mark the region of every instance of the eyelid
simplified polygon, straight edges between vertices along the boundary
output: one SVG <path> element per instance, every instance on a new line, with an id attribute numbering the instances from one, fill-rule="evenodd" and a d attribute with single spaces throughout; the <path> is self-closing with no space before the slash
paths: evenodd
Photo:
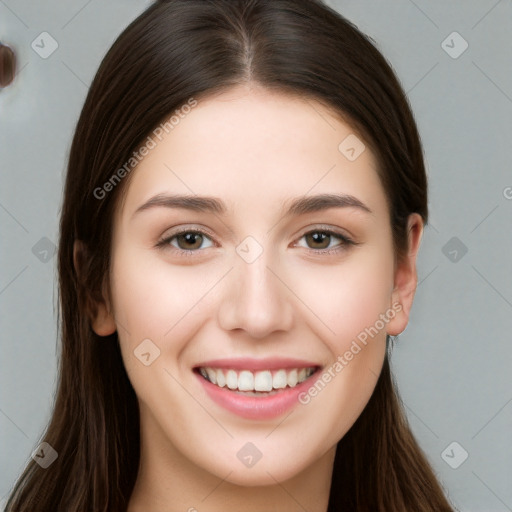
<path id="1" fill-rule="evenodd" d="M 360 245 L 358 242 L 354 241 L 352 237 L 341 232 L 340 228 L 336 228 L 321 224 L 310 226 L 301 232 L 300 236 L 295 238 L 294 247 L 297 246 L 297 242 L 310 233 L 319 232 L 325 233 L 339 239 L 340 243 L 334 247 L 329 249 L 318 249 L 299 246 L 311 252 L 318 254 L 328 254 L 345 250 L 348 246 L 355 245 Z M 189 233 L 199 233 L 207 237 L 218 247 L 218 244 L 209 231 L 202 227 L 186 226 L 188 227 L 180 227 L 159 239 L 156 245 L 157 248 L 164 249 L 169 248 L 170 251 L 180 255 L 195 256 L 195 253 L 201 253 L 205 249 L 198 249 L 190 250 L 177 248 L 171 245 L 169 241 L 182 234 Z"/>
<path id="2" fill-rule="evenodd" d="M 169 233 L 165 234 L 160 238 L 156 244 L 156 248 L 165 248 L 170 247 L 172 251 L 184 254 L 191 255 L 196 252 L 200 252 L 201 249 L 194 250 L 190 250 L 180 249 L 170 245 L 170 240 L 182 234 L 189 233 L 199 233 L 211 239 L 214 244 L 218 246 L 218 245 L 213 236 L 209 231 L 201 227 L 188 226 L 186 227 L 181 227 L 177 228 Z"/>
<path id="3" fill-rule="evenodd" d="M 315 232 L 323 232 L 328 233 L 347 240 L 352 241 L 355 243 L 354 238 L 348 231 L 341 228 L 326 224 L 314 224 L 300 231 L 301 235 L 297 238 L 300 238 L 310 233 Z"/>
<path id="4" fill-rule="evenodd" d="M 296 240 L 298 241 L 294 243 L 295 247 L 301 239 L 305 236 L 312 233 L 318 232 L 327 234 L 332 237 L 336 238 L 341 241 L 335 246 L 330 248 L 318 249 L 299 246 L 314 254 L 327 255 L 337 253 L 347 250 L 349 246 L 356 246 L 361 244 L 353 240 L 352 236 L 347 235 L 340 231 L 340 228 L 335 228 L 325 225 L 314 225 L 306 229 Z"/>

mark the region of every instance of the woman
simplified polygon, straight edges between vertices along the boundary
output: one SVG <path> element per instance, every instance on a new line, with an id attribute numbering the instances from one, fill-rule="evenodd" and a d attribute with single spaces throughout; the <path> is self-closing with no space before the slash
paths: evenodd
<path id="1" fill-rule="evenodd" d="M 102 62 L 82 110 L 71 149 L 62 210 L 59 263 L 62 340 L 58 390 L 53 415 L 43 440 L 59 455 L 46 469 L 32 461 L 18 481 L 7 505 L 7 511 L 64 511 L 153 512 L 186 510 L 373 511 L 453 511 L 426 458 L 409 429 L 393 384 L 388 359 L 391 338 L 405 329 L 417 282 L 416 258 L 427 217 L 427 183 L 419 134 L 403 91 L 386 60 L 352 24 L 316 0 L 173 0 L 155 2 L 121 34 Z"/>

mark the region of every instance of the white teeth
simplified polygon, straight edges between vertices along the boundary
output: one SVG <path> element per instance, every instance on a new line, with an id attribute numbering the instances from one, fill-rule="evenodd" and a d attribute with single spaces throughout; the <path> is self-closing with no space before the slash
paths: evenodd
<path id="1" fill-rule="evenodd" d="M 209 380 L 214 384 L 218 383 L 217 382 L 216 375 L 216 371 L 210 368 L 206 368 L 206 370 Z"/>
<path id="2" fill-rule="evenodd" d="M 273 379 L 273 388 L 278 389 L 282 389 L 286 387 L 287 385 L 287 375 L 285 370 L 279 370 L 274 374 Z"/>
<path id="3" fill-rule="evenodd" d="M 255 378 L 251 371 L 241 371 L 239 376 L 238 379 L 238 389 L 241 391 L 250 391 L 254 390 L 254 382 Z"/>
<path id="4" fill-rule="evenodd" d="M 238 388 L 238 380 L 237 373 L 233 370 L 228 370 L 227 374 L 226 375 L 226 383 L 228 388 L 233 390 Z"/>
<path id="5" fill-rule="evenodd" d="M 218 370 L 214 373 L 216 373 L 216 383 L 219 387 L 223 387 L 226 385 L 226 381 L 225 376 L 222 370 Z"/>
<path id="6" fill-rule="evenodd" d="M 273 382 L 272 375 L 270 371 L 260 371 L 255 374 L 254 385 L 254 391 L 268 392 L 272 390 L 272 386 Z"/>
<path id="7" fill-rule="evenodd" d="M 274 372 L 267 370 L 252 372 L 248 370 L 243 370 L 238 373 L 232 369 L 226 370 L 210 368 L 199 368 L 201 375 L 212 383 L 220 387 L 227 387 L 232 390 L 236 390 L 244 392 L 270 392 L 288 387 L 292 388 L 304 381 L 314 373 L 315 368 L 288 369 L 280 369 Z"/>
<path id="8" fill-rule="evenodd" d="M 292 371 L 288 373 L 287 380 L 287 384 L 289 387 L 293 387 L 297 385 L 298 381 L 298 371 L 295 369 L 292 370 Z"/>

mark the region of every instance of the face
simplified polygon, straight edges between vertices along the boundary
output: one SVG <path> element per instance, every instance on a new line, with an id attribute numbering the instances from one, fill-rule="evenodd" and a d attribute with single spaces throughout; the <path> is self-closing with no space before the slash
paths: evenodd
<path id="1" fill-rule="evenodd" d="M 404 328 L 412 295 L 403 291 L 413 280 L 402 277 L 398 287 L 387 201 L 376 171 L 376 159 L 352 129 L 319 104 L 259 88 L 237 88 L 199 101 L 169 132 L 160 137 L 134 171 L 114 220 L 110 290 L 112 316 L 103 311 L 93 325 L 99 335 L 118 330 L 124 364 L 139 401 L 144 449 L 199 472 L 206 472 L 239 485 L 267 484 L 270 473 L 278 482 L 292 477 L 324 458 L 354 423 L 371 396 L 384 359 L 386 333 L 397 334 Z"/>

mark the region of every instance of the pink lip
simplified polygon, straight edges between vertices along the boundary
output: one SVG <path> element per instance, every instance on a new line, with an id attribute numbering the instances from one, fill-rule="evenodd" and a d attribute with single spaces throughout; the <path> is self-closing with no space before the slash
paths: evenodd
<path id="1" fill-rule="evenodd" d="M 242 358 L 233 359 L 225 358 L 206 361 L 196 365 L 195 368 L 207 368 L 205 367 L 228 369 L 256 371 L 263 370 L 271 370 L 318 367 L 320 364 L 313 362 L 290 358 L 268 358 L 264 359 Z"/>
<path id="2" fill-rule="evenodd" d="M 317 366 L 317 371 L 303 382 L 292 388 L 285 388 L 270 396 L 264 396 L 258 397 L 242 395 L 225 387 L 221 388 L 208 381 L 197 371 L 194 372 L 210 398 L 217 404 L 229 411 L 241 417 L 251 420 L 265 420 L 275 418 L 285 413 L 294 406 L 298 405 L 299 401 L 298 396 L 310 387 L 315 378 L 318 374 L 319 369 L 318 365 L 308 364 L 308 367 Z M 233 366 L 233 361 L 230 359 L 229 364 L 215 365 L 215 367 L 225 367 L 234 369 L 249 368 L 250 366 L 245 365 L 241 367 Z M 257 369 L 287 368 L 284 366 L 273 367 L 265 366 Z M 209 361 L 204 367 L 209 367 L 213 361 Z M 292 369 L 298 367 L 291 365 Z M 302 363 L 299 367 L 303 367 Z"/>

